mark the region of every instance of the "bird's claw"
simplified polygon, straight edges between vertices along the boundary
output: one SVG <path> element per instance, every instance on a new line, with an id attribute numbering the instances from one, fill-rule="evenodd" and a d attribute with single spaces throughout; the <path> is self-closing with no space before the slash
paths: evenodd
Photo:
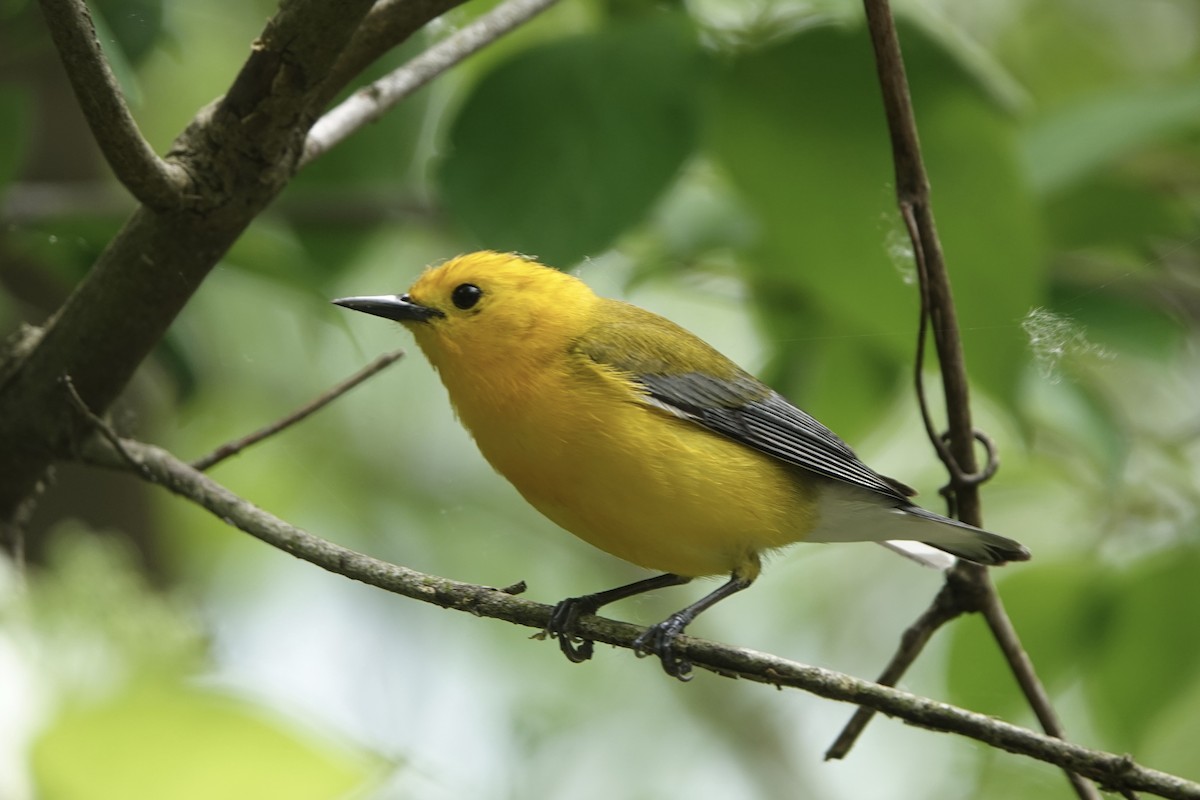
<path id="1" fill-rule="evenodd" d="M 584 598 L 577 597 L 561 600 L 554 608 L 545 630 L 553 638 L 557 639 L 561 651 L 572 663 L 581 663 L 592 658 L 595 644 L 590 640 L 577 638 L 574 634 L 575 624 L 582 615 L 592 613 L 596 610 L 584 602 Z"/>
<path id="2" fill-rule="evenodd" d="M 570 662 L 581 663 L 592 658 L 594 647 L 593 641 L 585 639 L 579 639 L 568 634 L 551 634 L 558 639 L 560 649 Z"/>
<path id="3" fill-rule="evenodd" d="M 633 641 L 633 650 L 640 657 L 654 655 L 659 658 L 665 672 L 669 675 L 682 681 L 689 681 L 693 678 L 691 662 L 679 656 L 675 650 L 676 639 L 683 631 L 687 623 L 678 615 L 673 615 L 665 620 L 650 627 Z"/>

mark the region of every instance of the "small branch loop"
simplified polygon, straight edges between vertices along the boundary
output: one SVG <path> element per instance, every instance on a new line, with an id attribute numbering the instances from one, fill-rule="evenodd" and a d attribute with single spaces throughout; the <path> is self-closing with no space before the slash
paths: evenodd
<path id="1" fill-rule="evenodd" d="M 932 440 L 950 476 L 950 480 L 939 489 L 939 494 L 946 502 L 948 515 L 954 518 L 958 518 L 957 492 L 965 487 L 976 487 L 991 479 L 999 469 L 998 451 L 994 442 L 987 434 L 977 428 L 972 428 L 973 439 L 982 444 L 986 455 L 986 463 L 981 470 L 969 473 L 962 470 L 949 447 L 950 433 L 946 432 Z"/>
<path id="2" fill-rule="evenodd" d="M 971 473 L 963 472 L 952 455 L 947 448 L 945 455 L 945 460 L 951 469 L 952 479 L 947 488 L 951 491 L 955 488 L 963 486 L 979 486 L 994 477 L 999 467 L 999 456 L 994 440 L 979 428 L 972 428 L 972 435 L 974 440 L 983 446 L 986 457 L 986 463 L 982 469 Z M 950 438 L 949 431 L 941 435 L 940 440 L 943 445 L 948 445 Z"/>

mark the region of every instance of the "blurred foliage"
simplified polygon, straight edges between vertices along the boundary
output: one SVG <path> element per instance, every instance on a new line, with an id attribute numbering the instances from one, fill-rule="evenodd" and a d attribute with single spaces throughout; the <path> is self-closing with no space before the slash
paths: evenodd
<path id="1" fill-rule="evenodd" d="M 942 476 L 913 409 L 911 377 L 917 307 L 911 254 L 895 205 L 889 142 L 858 4 L 844 0 L 700 0 L 655 4 L 582 0 L 561 4 L 436 82 L 306 170 L 227 254 L 113 414 L 119 427 L 191 458 L 280 416 L 406 337 L 328 306 L 327 297 L 403 290 L 424 264 L 481 246 L 527 252 L 682 323 L 773 383 L 845 436 L 875 466 L 921 488 L 933 508 Z M 675 686 L 651 665 L 601 647 L 594 662 L 575 668 L 523 632 L 389 597 L 287 559 L 169 496 L 127 481 L 120 491 L 63 470 L 34 519 L 26 574 L 5 569 L 0 592 L 0 798 L 253 796 L 352 797 L 797 797 L 997 798 L 1073 796 L 1062 777 L 1046 766 L 878 719 L 846 765 L 819 762 L 849 709 L 706 676 Z M 983 494 L 990 526 L 1028 543 L 1036 560 L 996 573 L 1001 592 L 1073 738 L 1199 780 L 1193 751 L 1200 711 L 1198 557 L 1200 342 L 1200 7 L 1188 0 L 959 3 L 913 0 L 896 9 L 939 226 L 951 272 L 981 426 L 1000 443 L 1003 468 Z M 527 579 L 532 597 L 548 602 L 643 575 L 553 529 L 486 468 L 453 418 L 434 374 L 420 358 L 407 359 L 307 422 L 217 468 L 216 477 L 258 504 L 312 531 L 415 568 L 495 586 Z M 34 2 L 0 4 L 0 334 L 51 314 L 134 206 L 110 177 L 76 109 Z M 710 612 L 695 632 L 861 675 L 874 675 L 941 580 L 872 547 L 796 548 L 773 563 L 756 589 Z M 145 135 L 162 152 L 195 112 L 228 87 L 273 3 L 107 0 L 91 4 L 104 43 Z M 905 688 L 1033 725 L 980 620 L 965 619 L 940 636 Z M 388 56 L 370 75 L 391 69 L 495 3 L 467 3 Z M 682 588 L 613 609 L 618 617 L 654 622 L 694 596 Z"/>
<path id="2" fill-rule="evenodd" d="M 17 87 L 7 86 L 0 86 L 0 186 L 9 184 L 14 178 L 18 168 L 20 157 L 26 148 L 28 136 L 30 135 L 28 118 L 30 101 L 28 95 Z"/>
<path id="3" fill-rule="evenodd" d="M 699 118 L 697 87 L 706 72 L 692 32 L 680 15 L 661 14 L 634 22 L 619 22 L 600 30 L 529 48 L 493 70 L 480 81 L 458 112 L 448 134 L 448 154 L 442 163 L 439 184 L 449 211 L 471 231 L 480 246 L 535 254 L 552 264 L 571 264 L 611 246 L 619 235 L 641 221 L 695 149 Z"/>
<path id="4" fill-rule="evenodd" d="M 15 707 L 27 706 L 29 697 L 54 698 L 42 710 L 43 721 L 30 749 L 30 765 L 38 796 L 86 800 L 154 798 L 254 798 L 280 791 L 293 798 L 339 797 L 369 779 L 368 759 L 342 746 L 334 747 L 265 711 L 258 704 L 233 697 L 228 691 L 195 685 L 192 677 L 206 664 L 205 645 L 197 623 L 180 603 L 151 590 L 128 552 L 108 534 L 65 523 L 57 529 L 45 572 L 34 575 L 18 595 L 13 584 L 18 575 L 7 566 L 0 582 L 7 588 L 2 642 L 22 652 L 27 671 L 9 674 Z M 0 784 L 4 797 L 16 796 L 16 787 Z"/>

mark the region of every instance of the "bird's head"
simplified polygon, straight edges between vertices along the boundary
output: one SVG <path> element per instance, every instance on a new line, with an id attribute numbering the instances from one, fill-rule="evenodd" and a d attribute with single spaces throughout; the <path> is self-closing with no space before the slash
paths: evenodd
<path id="1" fill-rule="evenodd" d="M 561 348 L 583 324 L 598 299 L 583 281 L 520 255 L 482 251 L 457 257 L 427 269 L 404 294 L 340 298 L 334 304 L 401 322 L 412 332 L 421 348 L 436 368 L 481 366 Z"/>

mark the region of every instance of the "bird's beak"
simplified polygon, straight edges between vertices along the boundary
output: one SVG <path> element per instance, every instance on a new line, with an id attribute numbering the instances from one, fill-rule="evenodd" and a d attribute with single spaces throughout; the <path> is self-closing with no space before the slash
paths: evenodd
<path id="1" fill-rule="evenodd" d="M 401 322 L 426 322 L 432 318 L 445 316 L 443 311 L 414 302 L 408 294 L 398 295 L 362 296 L 341 298 L 332 300 L 334 304 L 365 313 Z"/>

